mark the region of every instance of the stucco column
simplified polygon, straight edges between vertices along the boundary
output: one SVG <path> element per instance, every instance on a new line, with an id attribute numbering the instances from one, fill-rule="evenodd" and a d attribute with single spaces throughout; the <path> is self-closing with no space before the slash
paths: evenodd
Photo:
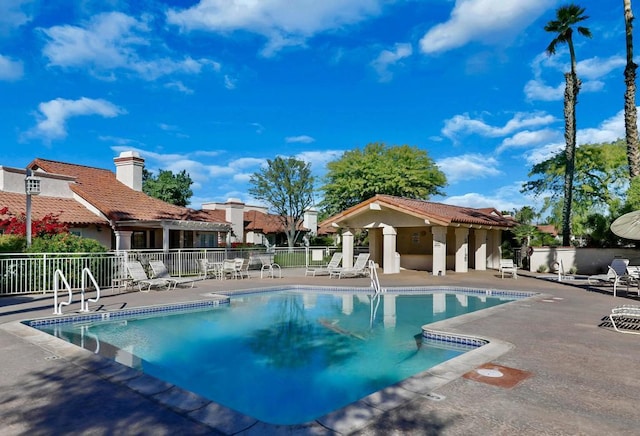
<path id="1" fill-rule="evenodd" d="M 346 231 L 342 233 L 342 246 L 343 258 L 342 263 L 343 267 L 348 268 L 353 267 L 354 247 L 354 235 L 350 230 L 346 230 Z"/>
<path id="2" fill-rule="evenodd" d="M 382 233 L 381 229 L 377 228 L 372 228 L 368 230 L 369 242 L 369 247 L 370 259 L 384 267 L 383 255 L 382 250 L 383 244 Z"/>
<path id="3" fill-rule="evenodd" d="M 395 256 L 397 248 L 396 244 L 397 240 L 397 231 L 391 226 L 383 226 L 383 274 L 399 273 L 399 265 L 396 265 Z"/>
<path id="4" fill-rule="evenodd" d="M 489 250 L 488 263 L 489 268 L 499 269 L 499 261 L 501 257 L 501 252 L 500 254 L 501 246 L 501 239 L 502 235 L 500 230 L 490 230 L 488 233 Z"/>
<path id="5" fill-rule="evenodd" d="M 116 251 L 126 251 L 131 249 L 131 241 L 132 231 L 127 231 L 117 230 L 114 232 L 115 236 L 115 247 Z"/>
<path id="6" fill-rule="evenodd" d="M 487 262 L 487 231 L 483 229 L 476 229 L 474 233 L 475 233 L 475 270 L 486 270 Z"/>
<path id="7" fill-rule="evenodd" d="M 447 228 L 439 226 L 432 226 L 433 242 L 433 257 L 432 268 L 433 268 L 432 275 L 446 275 L 446 238 Z"/>
<path id="8" fill-rule="evenodd" d="M 456 248 L 455 261 L 455 272 L 464 273 L 468 272 L 468 241 L 469 229 L 464 227 L 459 227 L 455 229 Z"/>
<path id="9" fill-rule="evenodd" d="M 164 225 L 162 226 L 163 238 L 163 251 L 168 251 L 170 248 L 170 231 L 168 227 Z"/>

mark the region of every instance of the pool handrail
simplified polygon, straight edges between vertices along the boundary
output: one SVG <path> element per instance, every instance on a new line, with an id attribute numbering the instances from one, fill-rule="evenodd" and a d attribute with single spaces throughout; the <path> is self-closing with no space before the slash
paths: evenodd
<path id="1" fill-rule="evenodd" d="M 54 274 L 54 310 L 53 314 L 58 315 L 62 315 L 62 305 L 70 305 L 72 301 L 72 296 L 73 296 L 71 287 L 66 279 L 61 269 L 57 269 Z M 62 281 L 68 291 L 69 300 L 65 302 L 61 302 L 58 306 L 58 300 L 59 280 L 63 280 Z"/>
<path id="2" fill-rule="evenodd" d="M 85 267 L 82 271 L 81 290 L 81 297 L 80 312 L 89 312 L 89 302 L 95 302 L 99 301 L 100 297 L 100 288 L 94 276 L 89 268 Z M 86 283 L 88 277 L 93 284 L 96 290 L 96 295 L 95 299 L 87 298 L 85 302 L 85 292 L 87 283 Z"/>

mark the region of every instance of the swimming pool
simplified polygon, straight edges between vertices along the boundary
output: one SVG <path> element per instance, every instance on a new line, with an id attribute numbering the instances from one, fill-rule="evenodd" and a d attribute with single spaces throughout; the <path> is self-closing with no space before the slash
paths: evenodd
<path id="1" fill-rule="evenodd" d="M 73 322 L 31 322 L 37 328 L 165 380 L 265 422 L 275 424 L 295 424 L 309 421 L 465 352 L 479 344 L 428 340 L 422 334 L 422 325 L 493 306 L 512 300 L 516 296 L 506 293 L 495 296 L 485 292 L 389 292 L 376 299 L 364 292 L 301 292 L 295 289 L 233 296 L 228 304 L 216 308 L 195 305 L 188 310 L 156 310 L 152 317 L 148 309 L 123 316 L 114 312 L 108 316 L 79 317 Z"/>

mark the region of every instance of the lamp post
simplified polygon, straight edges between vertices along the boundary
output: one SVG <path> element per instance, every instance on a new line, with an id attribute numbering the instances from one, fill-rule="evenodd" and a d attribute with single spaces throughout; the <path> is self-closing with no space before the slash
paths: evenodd
<path id="1" fill-rule="evenodd" d="M 26 203 L 26 235 L 27 247 L 31 246 L 32 239 L 31 216 L 31 195 L 38 195 L 40 192 L 40 179 L 32 175 L 32 170 L 27 168 L 26 171 L 25 183 Z"/>

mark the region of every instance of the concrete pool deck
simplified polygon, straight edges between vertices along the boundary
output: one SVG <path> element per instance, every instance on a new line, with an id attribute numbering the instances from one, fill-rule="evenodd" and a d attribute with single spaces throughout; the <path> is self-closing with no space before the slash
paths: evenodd
<path id="1" fill-rule="evenodd" d="M 237 433 L 237 427 L 206 424 L 228 420 L 223 412 L 199 402 L 184 392 L 177 401 L 162 383 L 115 364 L 106 366 L 103 359 L 79 359 L 70 348 L 53 354 L 44 340 L 26 337 L 15 321 L 51 316 L 53 295 L 0 297 L 0 412 L 3 435 L 35 434 L 270 434 L 445 435 L 636 434 L 640 433 L 640 415 L 637 409 L 640 384 L 640 336 L 619 333 L 599 326 L 612 307 L 623 304 L 640 304 L 635 292 L 627 297 L 623 289 L 615 299 L 610 287 L 593 288 L 578 280 L 560 283 L 539 279 L 525 272 L 516 279 L 500 279 L 497 271 L 473 272 L 434 277 L 424 272 L 404 271 L 399 274 L 380 277 L 383 287 L 408 286 L 451 286 L 517 290 L 541 293 L 535 297 L 492 308 L 490 314 L 458 317 L 435 327 L 456 333 L 489 338 L 504 347 L 493 355 L 479 356 L 477 366 L 488 361 L 483 370 L 526 375 L 510 386 L 492 383 L 492 377 L 477 376 L 488 372 L 460 372 L 467 369 L 444 366 L 433 372 L 444 381 L 407 398 L 401 389 L 383 391 L 367 398 L 367 407 L 347 407 L 321 425 L 294 428 L 253 425 Z M 198 282 L 197 287 L 147 293 L 131 292 L 111 295 L 108 289 L 99 303 L 91 303 L 91 308 L 108 310 L 205 299 L 204 294 L 287 284 L 346 286 L 368 286 L 368 279 L 330 279 L 326 277 L 304 277 L 304 270 L 284 270 L 282 279 L 259 279 Z M 63 311 L 70 314 L 80 308 L 76 303 Z M 238 418 L 228 416 L 229 425 Z"/>

